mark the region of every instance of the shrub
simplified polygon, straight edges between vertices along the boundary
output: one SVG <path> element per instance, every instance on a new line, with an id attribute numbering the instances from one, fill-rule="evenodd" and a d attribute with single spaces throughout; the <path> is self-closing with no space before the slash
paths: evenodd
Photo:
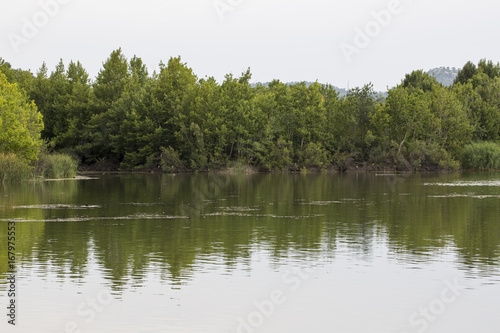
<path id="1" fill-rule="evenodd" d="M 17 182 L 29 179 L 33 174 L 31 168 L 26 160 L 14 154 L 10 153 L 0 153 L 0 183 L 9 182 Z"/>
<path id="2" fill-rule="evenodd" d="M 397 151 L 397 145 L 393 142 L 382 142 L 381 144 L 376 146 L 371 149 L 369 155 L 368 162 L 379 167 L 389 167 L 387 166 L 393 167 L 395 163 L 396 159 Z"/>
<path id="3" fill-rule="evenodd" d="M 40 158 L 39 165 L 39 172 L 43 178 L 49 178 L 54 179 L 65 178 L 74 178 L 77 174 L 78 163 L 70 156 L 65 154 L 51 154 L 49 155 L 45 155 Z"/>
<path id="4" fill-rule="evenodd" d="M 160 164 L 163 172 L 170 173 L 185 171 L 186 169 L 184 165 L 177 152 L 173 148 L 169 146 L 168 148 L 161 147 Z"/>
<path id="5" fill-rule="evenodd" d="M 492 142 L 476 142 L 478 143 L 467 144 L 462 150 L 460 158 L 461 164 L 464 169 L 490 170 L 500 170 L 500 145 L 496 143 Z"/>
<path id="6" fill-rule="evenodd" d="M 450 153 L 436 143 L 427 143 L 423 141 L 416 141 L 408 144 L 407 153 L 408 159 L 414 170 L 418 171 L 421 170 L 432 170 L 436 169 L 445 170 L 455 170 L 459 168 L 459 163 L 452 158 Z"/>
<path id="7" fill-rule="evenodd" d="M 350 169 L 355 167 L 358 153 L 356 152 L 342 151 L 344 152 L 337 151 L 333 153 L 332 158 L 332 162 L 335 167 L 341 172 L 344 172 Z"/>
<path id="8" fill-rule="evenodd" d="M 436 143 L 428 143 L 424 141 L 416 141 L 407 143 L 401 150 L 396 142 L 392 141 L 375 148 L 371 152 L 369 161 L 379 166 L 386 166 L 393 167 L 399 171 L 412 171 L 447 170 L 455 170 L 459 168 L 459 162 L 453 159 L 450 153 Z"/>

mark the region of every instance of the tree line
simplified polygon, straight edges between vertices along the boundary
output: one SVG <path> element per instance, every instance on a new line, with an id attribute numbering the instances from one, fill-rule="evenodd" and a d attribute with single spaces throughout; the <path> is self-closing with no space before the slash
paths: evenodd
<path id="1" fill-rule="evenodd" d="M 452 86 L 446 88 L 428 74 L 418 70 L 409 74 L 383 98 L 375 93 L 371 84 L 349 90 L 346 96 L 340 96 L 331 85 L 296 83 L 291 85 L 275 80 L 267 85 L 252 86 L 250 69 L 236 77 L 229 73 L 220 84 L 212 77 L 198 78 L 180 57 L 170 58 L 167 64 L 160 63 L 158 71 L 150 74 L 142 60 L 137 56 L 127 59 L 120 48 L 111 53 L 93 81 L 79 60 L 65 65 L 62 60 L 51 73 L 44 63 L 36 73 L 11 68 L 10 64 L 0 59 L 0 93 L 7 97 L 6 89 L 16 89 L 19 106 L 11 109 L 14 113 L 29 109 L 34 118 L 26 123 L 31 127 L 33 142 L 24 145 L 37 150 L 42 139 L 46 150 L 73 155 L 83 166 L 130 170 L 162 170 L 168 172 L 220 169 L 235 166 L 251 166 L 261 171 L 318 169 L 333 168 L 341 171 L 355 168 L 412 170 L 459 169 L 463 147 L 474 142 L 500 142 L 500 65 L 483 59 L 477 65 L 469 61 L 460 71 Z M 18 153 L 7 140 L 3 132 L 0 136 L 0 151 Z M 39 124 L 37 113 L 43 115 L 43 125 Z M 31 151 L 26 156 L 31 160 L 36 159 Z M 17 137 L 27 137 L 19 131 Z"/>

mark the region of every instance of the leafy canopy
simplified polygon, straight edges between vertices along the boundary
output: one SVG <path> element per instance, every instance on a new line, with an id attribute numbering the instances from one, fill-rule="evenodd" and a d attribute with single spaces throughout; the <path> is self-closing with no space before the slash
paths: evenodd
<path id="1" fill-rule="evenodd" d="M 5 75 L 0 71 L 0 152 L 5 153 L 14 153 L 30 161 L 36 160 L 42 142 L 40 138 L 40 132 L 43 128 L 42 117 L 33 101 L 29 102 L 24 92 L 18 88 L 17 84 L 9 83 Z"/>

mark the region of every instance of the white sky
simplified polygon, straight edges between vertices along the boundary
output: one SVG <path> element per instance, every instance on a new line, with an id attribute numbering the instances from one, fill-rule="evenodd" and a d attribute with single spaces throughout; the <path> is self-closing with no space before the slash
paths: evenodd
<path id="1" fill-rule="evenodd" d="M 500 46 L 498 34 L 500 30 L 500 3 L 489 0 L 362 0 L 340 1 L 314 0 L 55 0 L 22 1 L 18 0 L 1 0 L 0 13 L 0 56 L 16 67 L 37 71 L 44 60 L 52 71 L 61 57 L 67 65 L 70 60 L 80 60 L 91 76 L 95 76 L 113 49 L 121 47 L 128 58 L 137 55 L 145 61 L 151 72 L 157 68 L 161 59 L 166 63 L 171 56 L 181 56 L 199 77 L 212 76 L 221 81 L 228 72 L 238 76 L 250 66 L 253 75 L 252 81 L 269 81 L 275 78 L 285 81 L 318 81 L 342 87 L 353 87 L 372 82 L 377 90 L 384 90 L 399 83 L 405 74 L 415 69 L 428 70 L 438 66 L 461 67 L 469 60 L 476 62 L 483 58 L 500 61 Z M 375 21 L 371 13 L 387 9 L 391 1 L 399 2 L 399 11 L 390 18 L 390 22 L 371 38 L 368 46 L 359 48 L 359 54 L 353 54 L 349 64 L 339 47 L 343 42 L 353 45 L 357 28 L 364 30 Z M 57 3 L 56 14 L 49 17 L 42 9 L 44 3 Z M 230 5 L 232 10 L 223 12 L 223 20 L 214 7 L 216 3 Z M 27 21 L 41 25 L 35 33 L 26 28 Z M 25 38 L 15 49 L 10 39 L 15 38 Z"/>

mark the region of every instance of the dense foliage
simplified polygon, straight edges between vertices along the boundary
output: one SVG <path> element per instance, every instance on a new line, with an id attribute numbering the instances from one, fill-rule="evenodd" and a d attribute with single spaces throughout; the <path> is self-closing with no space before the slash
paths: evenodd
<path id="1" fill-rule="evenodd" d="M 298 83 L 286 84 L 276 80 L 265 86 L 250 84 L 250 69 L 237 78 L 230 74 L 220 83 L 213 78 L 198 78 L 179 57 L 170 59 L 167 64 L 160 63 L 158 72 L 150 74 L 140 58 L 135 56 L 129 61 L 119 49 L 112 52 L 95 79 L 91 81 L 81 62 L 72 62 L 66 67 L 61 61 L 50 75 L 44 63 L 35 75 L 25 71 L 13 69 L 1 60 L 0 69 L 11 83 L 16 82 L 36 104 L 43 116 L 45 126 L 41 134 L 51 150 L 73 154 L 85 165 L 113 168 L 162 170 L 168 172 L 215 169 L 245 164 L 263 170 L 291 170 L 335 168 L 341 170 L 356 168 L 393 168 L 404 170 L 456 169 L 465 144 L 484 141 L 495 142 L 500 141 L 500 66 L 484 59 L 477 65 L 469 63 L 459 72 L 452 87 L 445 87 L 429 74 L 419 71 L 411 73 L 383 99 L 377 96 L 370 84 L 349 90 L 343 97 L 330 85 Z"/>
<path id="2" fill-rule="evenodd" d="M 0 153 L 10 153 L 15 154 L 29 161 L 36 160 L 42 142 L 40 138 L 40 132 L 43 127 L 42 117 L 34 103 L 29 101 L 22 90 L 18 89 L 17 84 L 8 82 L 6 77 L 0 70 Z"/>
<path id="3" fill-rule="evenodd" d="M 492 170 L 490 169 L 500 170 L 500 144 L 489 142 L 479 142 L 466 145 L 463 150 L 461 156 L 461 162 L 463 167 L 468 169 L 485 170 Z"/>

